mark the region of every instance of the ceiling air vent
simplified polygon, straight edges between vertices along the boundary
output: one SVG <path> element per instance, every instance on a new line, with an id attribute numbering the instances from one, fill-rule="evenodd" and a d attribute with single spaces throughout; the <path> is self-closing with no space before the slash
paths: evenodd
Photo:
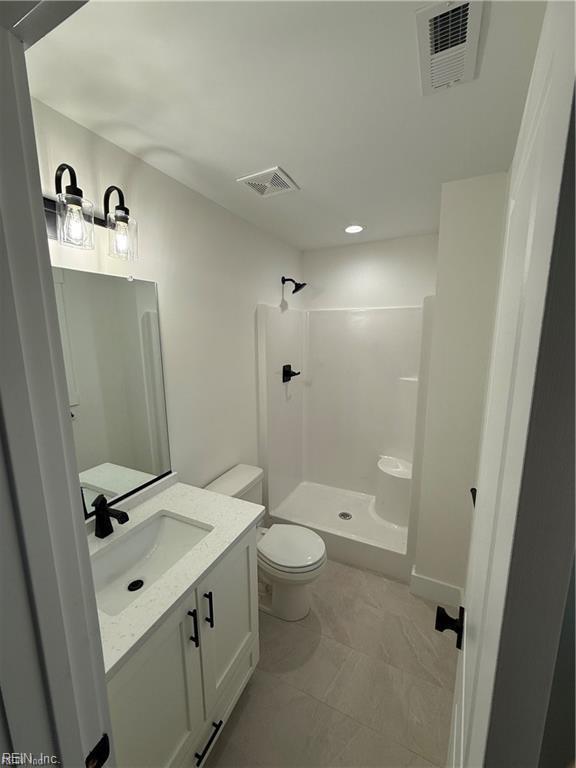
<path id="1" fill-rule="evenodd" d="M 262 197 L 268 197 L 286 192 L 300 190 L 299 186 L 292 180 L 288 174 L 279 167 L 274 167 L 261 172 L 251 174 L 235 180 L 246 185 Z"/>
<path id="2" fill-rule="evenodd" d="M 422 89 L 425 94 L 472 80 L 475 76 L 477 53 L 483 3 L 479 0 L 469 2 L 446 2 L 427 7 L 417 12 L 417 25 Z"/>

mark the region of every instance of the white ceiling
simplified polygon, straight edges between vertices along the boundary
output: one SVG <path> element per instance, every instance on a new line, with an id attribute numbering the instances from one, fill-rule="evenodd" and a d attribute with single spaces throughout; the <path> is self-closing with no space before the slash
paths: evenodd
<path id="1" fill-rule="evenodd" d="M 38 99 L 251 222 L 302 249 L 430 232 L 437 230 L 441 182 L 508 169 L 511 161 L 543 13 L 541 2 L 485 2 L 477 80 L 428 96 L 421 95 L 414 12 L 423 3 L 401 2 L 92 2 L 27 52 L 32 94 Z M 277 165 L 283 167 L 301 187 L 301 191 L 262 199 L 234 178 Z M 342 231 L 351 221 L 366 224 L 367 232 L 353 238 Z"/>

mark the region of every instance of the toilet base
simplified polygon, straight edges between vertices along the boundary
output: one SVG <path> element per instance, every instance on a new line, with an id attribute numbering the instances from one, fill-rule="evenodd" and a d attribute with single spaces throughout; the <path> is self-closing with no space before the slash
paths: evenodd
<path id="1" fill-rule="evenodd" d="M 259 607 L 262 611 L 285 621 L 293 622 L 304 619 L 310 611 L 310 601 L 307 584 L 292 584 L 268 580 L 259 569 Z"/>

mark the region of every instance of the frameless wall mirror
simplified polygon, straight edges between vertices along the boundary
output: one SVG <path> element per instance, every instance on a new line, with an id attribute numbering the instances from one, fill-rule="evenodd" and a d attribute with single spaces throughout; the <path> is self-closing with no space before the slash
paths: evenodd
<path id="1" fill-rule="evenodd" d="M 92 502 L 101 492 L 110 500 L 127 495 L 171 471 L 161 353 L 156 283 L 53 267 L 54 279 L 77 461 L 86 515 L 93 515 Z"/>

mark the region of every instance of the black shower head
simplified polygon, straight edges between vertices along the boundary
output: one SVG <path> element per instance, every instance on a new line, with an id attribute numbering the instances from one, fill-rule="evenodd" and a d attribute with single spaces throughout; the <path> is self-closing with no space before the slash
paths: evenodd
<path id="1" fill-rule="evenodd" d="M 306 287 L 307 283 L 303 282 L 298 282 L 292 279 L 293 278 L 288 278 L 283 276 L 281 280 L 283 286 L 287 282 L 291 282 L 294 286 L 292 292 L 294 294 L 300 291 L 305 287 Z"/>

